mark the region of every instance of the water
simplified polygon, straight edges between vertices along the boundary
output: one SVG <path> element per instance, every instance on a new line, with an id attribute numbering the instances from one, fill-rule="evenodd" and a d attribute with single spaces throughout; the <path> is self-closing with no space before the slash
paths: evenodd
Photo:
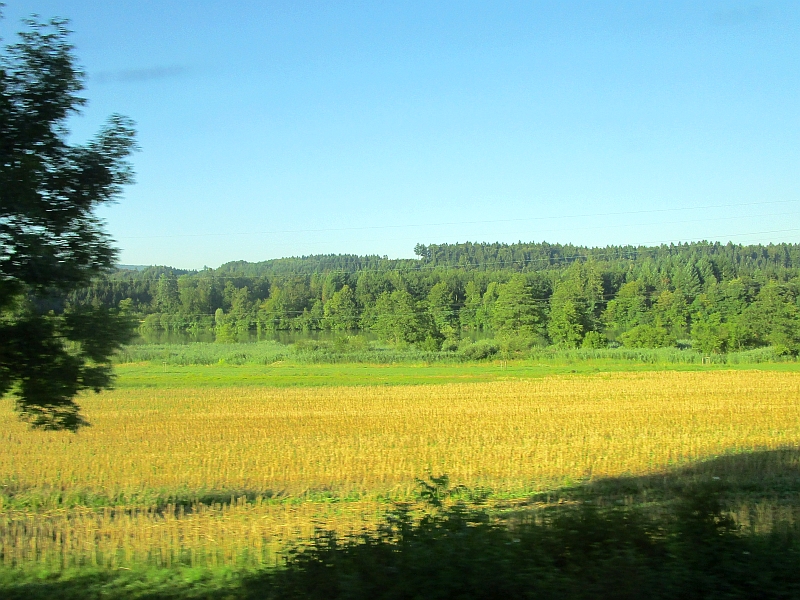
<path id="1" fill-rule="evenodd" d="M 275 341 L 285 344 L 292 344 L 298 341 L 333 341 L 345 335 L 358 335 L 365 338 L 369 341 L 374 341 L 379 338 L 372 332 L 344 332 L 322 331 L 280 331 L 258 332 L 252 331 L 237 335 L 235 341 L 241 343 L 252 343 L 262 341 Z M 215 341 L 215 335 L 213 331 L 205 331 L 197 333 L 184 332 L 147 331 L 140 332 L 132 344 L 176 344 L 181 345 L 201 342 L 210 343 Z"/>
<path id="2" fill-rule="evenodd" d="M 252 343 L 260 341 L 276 341 L 283 344 L 293 344 L 299 341 L 334 341 L 345 335 L 357 335 L 369 341 L 378 341 L 378 336 L 372 331 L 338 332 L 323 330 L 321 331 L 280 331 L 258 332 L 253 331 L 237 335 L 236 342 L 243 343 Z M 183 345 L 201 342 L 206 343 L 213 343 L 215 339 L 214 331 L 204 331 L 196 333 L 185 332 L 143 331 L 130 344 L 170 344 Z M 471 331 L 461 333 L 462 339 L 468 339 L 474 341 L 493 338 L 493 333 L 481 331 Z"/>

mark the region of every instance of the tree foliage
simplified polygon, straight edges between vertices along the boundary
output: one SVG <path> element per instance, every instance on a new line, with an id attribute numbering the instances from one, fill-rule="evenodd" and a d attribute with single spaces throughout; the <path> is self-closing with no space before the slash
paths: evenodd
<path id="1" fill-rule="evenodd" d="M 542 303 L 533 297 L 533 293 L 524 276 L 519 274 L 513 276 L 509 281 L 499 287 L 498 295 L 492 310 L 492 324 L 495 331 L 502 334 L 519 334 L 531 336 L 543 334 L 544 317 Z"/>
<path id="2" fill-rule="evenodd" d="M 800 244 L 744 246 L 704 242 L 654 247 L 581 248 L 548 244 L 482 245 L 448 245 L 454 265 L 430 263 L 445 246 L 423 252 L 419 260 L 390 260 L 385 258 L 325 255 L 250 263 L 237 262 L 193 273 L 159 266 L 138 271 L 120 270 L 72 294 L 77 305 L 115 306 L 129 300 L 132 310 L 152 328 L 193 331 L 214 326 L 214 310 L 223 311 L 217 332 L 225 334 L 235 289 L 248 288 L 250 313 L 236 318 L 244 328 L 258 331 L 320 329 L 373 331 L 389 342 L 453 350 L 477 330 L 495 333 L 502 348 L 515 355 L 534 345 L 594 348 L 622 345 L 632 347 L 691 346 L 707 354 L 771 346 L 782 354 L 800 355 Z M 553 255 L 548 261 L 477 263 L 491 249 L 514 256 Z M 174 289 L 163 284 L 162 276 L 177 281 L 179 306 L 162 313 L 161 289 Z"/>
<path id="3" fill-rule="evenodd" d="M 358 323 L 358 311 L 355 299 L 355 294 L 346 283 L 338 290 L 334 292 L 324 306 L 324 314 L 327 321 L 327 326 L 334 330 L 343 331 L 357 329 Z"/>
<path id="4" fill-rule="evenodd" d="M 130 337 L 130 321 L 114 308 L 98 303 L 70 305 L 68 295 L 90 284 L 95 277 L 110 270 L 117 255 L 95 212 L 98 205 L 112 201 L 133 178 L 127 158 L 134 149 L 134 131 L 131 121 L 115 114 L 94 139 L 83 145 L 69 145 L 67 123 L 86 101 L 78 95 L 83 87 L 83 75 L 77 66 L 65 21 L 29 20 L 17 43 L 7 46 L 0 54 L 0 338 L 0 394 L 15 393 L 19 410 L 39 428 L 77 428 L 82 421 L 73 398 L 82 389 L 99 390 L 111 384 L 110 354 Z"/>

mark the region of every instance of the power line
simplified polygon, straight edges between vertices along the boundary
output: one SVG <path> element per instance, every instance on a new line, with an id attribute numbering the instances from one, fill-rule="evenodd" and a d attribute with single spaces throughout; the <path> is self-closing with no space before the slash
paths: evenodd
<path id="1" fill-rule="evenodd" d="M 581 305 L 594 305 L 608 301 L 620 299 L 618 293 L 610 293 L 606 294 L 593 294 L 589 297 L 581 297 L 555 298 L 555 302 L 570 302 Z M 314 316 L 309 309 L 297 310 L 269 310 L 259 309 L 255 312 L 256 320 L 260 315 L 265 317 L 296 316 L 307 314 L 312 318 L 319 320 L 329 318 L 328 316 Z M 435 307 L 435 312 L 442 314 L 458 315 L 462 309 L 468 306 L 466 302 L 456 302 L 450 304 L 450 308 Z M 625 300 L 646 300 L 660 297 L 665 290 L 654 290 L 649 292 L 621 297 Z M 177 319 L 195 317 L 214 317 L 216 312 L 210 313 L 150 313 L 154 314 L 163 314 Z M 546 298 L 531 298 L 525 302 L 517 304 L 521 306 L 550 305 L 554 302 L 553 294 Z M 347 313 L 357 317 L 363 315 L 373 309 L 365 307 L 355 307 Z M 475 307 L 476 309 L 486 306 L 481 303 Z M 232 313 L 224 313 L 226 317 L 230 317 Z M 254 314 L 247 314 L 248 318 Z"/>
<path id="2" fill-rule="evenodd" d="M 530 259 L 506 260 L 502 259 L 477 263 L 439 264 L 423 264 L 421 260 L 415 259 L 379 259 L 389 261 L 408 262 L 415 261 L 417 265 L 405 265 L 396 267 L 368 268 L 360 268 L 351 270 L 341 269 L 288 273 L 282 273 L 279 275 L 309 276 L 333 274 L 349 275 L 359 273 L 410 272 L 424 271 L 438 269 L 473 269 L 481 267 L 494 266 L 532 265 L 538 263 L 549 263 L 555 265 L 581 259 L 593 259 L 606 257 L 621 258 L 631 258 L 635 255 L 646 253 L 649 249 L 656 250 L 661 246 L 667 244 L 680 244 L 682 248 L 709 245 L 708 241 L 682 243 L 678 239 L 645 242 L 635 245 L 610 247 L 619 249 L 601 253 L 583 254 L 576 254 L 568 256 Z M 712 237 L 732 238 L 777 233 L 798 232 L 800 228 L 785 229 L 735 234 L 725 234 Z M 255 279 L 267 277 L 267 275 L 218 275 L 212 273 L 210 278 L 217 279 Z M 133 278 L 137 281 L 158 281 L 159 278 L 145 279 L 139 279 Z M 194 275 L 201 275 L 204 271 L 193 271 Z M 308 259 L 292 257 L 300 261 Z"/>
<path id="3" fill-rule="evenodd" d="M 461 221 L 432 223 L 345 227 L 263 231 L 253 232 L 199 233 L 153 235 L 143 236 L 122 236 L 118 239 L 149 239 L 195 237 L 219 237 L 249 235 L 263 235 L 349 231 L 381 230 L 446 226 L 543 221 L 561 219 L 589 218 L 646 214 L 656 214 L 685 211 L 702 210 L 797 203 L 799 199 L 774 201 L 682 207 L 599 213 L 588 213 L 568 215 L 539 216 L 535 217 L 502 219 Z"/>
<path id="4" fill-rule="evenodd" d="M 329 316 L 312 316 L 309 309 L 299 310 L 272 310 L 268 311 L 260 309 L 255 312 L 256 321 L 260 315 L 265 317 L 296 316 L 307 314 L 314 319 L 321 320 L 329 318 Z M 556 298 L 556 302 L 569 302 L 581 305 L 593 305 L 607 301 L 617 299 L 617 294 L 600 294 L 589 298 Z M 459 315 L 462 309 L 466 307 L 467 303 L 453 303 L 450 308 L 434 308 L 437 314 Z M 152 313 L 150 314 L 166 315 L 171 318 L 214 317 L 215 313 Z M 516 306 L 525 306 L 548 305 L 553 304 L 552 294 L 549 298 L 532 298 L 524 303 L 520 303 Z M 662 294 L 663 290 L 657 293 L 656 291 L 623 297 L 627 300 L 640 299 L 646 300 L 656 298 Z M 355 307 L 347 313 L 357 318 L 372 310 L 364 307 Z M 226 317 L 230 317 L 232 313 L 224 313 Z M 250 317 L 255 316 L 249 313 L 243 316 Z"/>
<path id="5" fill-rule="evenodd" d="M 273 310 L 267 311 L 260 309 L 255 314 L 266 318 L 284 316 L 289 317 L 307 314 L 314 319 L 323 319 L 327 317 L 313 316 L 309 309 L 297 310 Z M 571 298 L 563 300 L 583 304 L 593 304 L 600 303 L 618 298 L 618 294 L 596 294 L 589 298 Z M 163 313 L 175 318 L 214 317 L 215 313 Z M 437 308 L 437 312 L 454 315 L 458 314 L 468 304 L 464 303 L 451 303 L 452 309 Z M 664 291 L 653 291 L 624 297 L 628 299 L 650 299 L 660 296 Z M 545 298 L 532 298 L 524 304 L 529 305 L 539 304 L 543 305 L 552 303 L 552 296 Z M 354 317 L 361 316 L 370 309 L 355 307 L 351 313 Z M 598 256 L 582 255 L 574 255 L 570 257 L 563 257 L 557 260 L 568 260 L 580 258 L 592 258 Z M 220 277 L 220 279 L 251 279 L 247 276 L 229 277 Z M 507 261 L 511 263 L 518 263 L 526 261 Z M 152 279 L 143 281 L 150 282 L 159 280 Z M 392 271 L 391 268 L 384 271 Z M 254 316 L 248 313 L 248 317 Z"/>
<path id="6" fill-rule="evenodd" d="M 577 231 L 585 231 L 604 230 L 624 228 L 636 228 L 653 225 L 650 223 L 614 223 L 609 224 L 590 226 L 570 227 L 569 232 L 573 233 Z M 706 217 L 702 219 L 686 219 L 670 221 L 660 221 L 658 226 L 695 223 L 705 223 L 709 221 Z M 714 222 L 741 220 L 746 219 L 753 220 L 753 215 L 734 215 L 736 216 L 719 217 L 715 217 Z M 797 215 L 797 211 L 781 213 L 758 214 L 758 218 L 771 218 L 791 216 L 793 217 Z M 315 246 L 328 245 L 332 242 L 324 240 L 317 241 L 308 241 L 302 242 L 306 246 Z M 278 242 L 270 241 L 270 247 L 294 246 L 294 244 L 289 242 Z M 395 237 L 390 239 L 383 237 L 382 242 L 403 240 L 408 238 L 399 238 Z M 552 229 L 549 233 L 553 233 Z"/>

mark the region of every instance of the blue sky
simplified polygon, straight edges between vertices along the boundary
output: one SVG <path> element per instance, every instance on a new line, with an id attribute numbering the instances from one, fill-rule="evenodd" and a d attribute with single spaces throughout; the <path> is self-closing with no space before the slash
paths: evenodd
<path id="1" fill-rule="evenodd" d="M 0 32 L 7 43 L 28 14 L 69 17 L 79 59 L 88 74 L 86 111 L 71 124 L 76 140 L 88 139 L 110 113 L 122 113 L 136 120 L 141 150 L 134 158 L 137 180 L 116 205 L 101 210 L 127 264 L 167 264 L 190 269 L 227 262 L 324 253 L 367 253 L 409 258 L 415 244 L 466 241 L 550 241 L 592 245 L 707 240 L 743 242 L 800 241 L 800 4 L 796 2 L 495 2 L 409 3 L 353 2 L 7 0 Z"/>

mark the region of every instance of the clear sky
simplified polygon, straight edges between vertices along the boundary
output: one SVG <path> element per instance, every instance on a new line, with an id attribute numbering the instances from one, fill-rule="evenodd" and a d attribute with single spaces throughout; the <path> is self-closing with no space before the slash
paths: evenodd
<path id="1" fill-rule="evenodd" d="M 86 110 L 71 124 L 77 140 L 87 139 L 111 112 L 122 113 L 136 120 L 141 150 L 134 158 L 137 180 L 117 204 L 102 211 L 125 264 L 166 264 L 187 268 L 317 253 L 367 253 L 409 258 L 416 243 L 546 241 L 594 245 L 706 240 L 743 242 L 800 241 L 800 2 L 677 1 L 429 2 L 301 2 L 173 0 L 7 0 L 0 35 L 8 43 L 26 15 L 69 17 L 79 59 L 88 74 Z"/>

